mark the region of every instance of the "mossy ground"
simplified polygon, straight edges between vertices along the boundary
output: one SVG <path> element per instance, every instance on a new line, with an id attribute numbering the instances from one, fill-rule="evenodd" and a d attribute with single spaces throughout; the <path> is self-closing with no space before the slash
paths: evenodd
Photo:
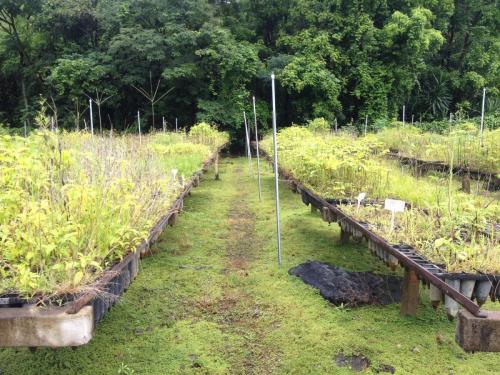
<path id="1" fill-rule="evenodd" d="M 157 253 L 143 261 L 140 274 L 120 301 L 97 328 L 95 337 L 89 345 L 76 349 L 41 349 L 33 353 L 25 349 L 0 349 L 0 374 L 191 374 L 350 374 L 352 370 L 336 366 L 336 354 L 362 354 L 372 361 L 367 373 L 375 372 L 383 365 L 393 366 L 398 374 L 497 374 L 500 354 L 488 353 L 465 354 L 454 341 L 455 324 L 449 322 L 442 311 L 433 312 L 425 292 L 416 318 L 400 317 L 398 304 L 381 307 L 368 306 L 354 309 L 334 306 L 323 300 L 316 291 L 286 272 L 289 268 L 309 259 L 324 261 L 352 270 L 368 270 L 387 273 L 387 268 L 369 254 L 364 244 L 338 245 L 339 226 L 326 224 L 301 203 L 300 197 L 290 192 L 285 185 L 281 186 L 283 257 L 283 268 L 277 266 L 272 174 L 266 165 L 263 180 L 263 201 L 259 203 L 256 178 L 250 177 L 246 159 L 227 158 L 221 162 L 221 181 L 215 181 L 212 171 L 204 177 L 202 183 L 185 202 L 185 210 L 174 228 L 169 228 L 155 247 Z"/>

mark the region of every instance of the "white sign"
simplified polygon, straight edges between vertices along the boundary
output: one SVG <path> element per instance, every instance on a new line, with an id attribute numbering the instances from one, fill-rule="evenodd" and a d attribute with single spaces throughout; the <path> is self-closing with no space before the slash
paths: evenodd
<path id="1" fill-rule="evenodd" d="M 384 209 L 389 210 L 391 211 L 391 215 L 390 230 L 392 232 L 394 228 L 395 224 L 395 213 L 398 212 L 404 212 L 405 208 L 405 202 L 400 200 L 386 199 L 384 205 Z"/>
<path id="2" fill-rule="evenodd" d="M 178 170 L 176 169 L 172 169 L 171 172 L 171 181 L 174 182 L 177 176 Z"/>
<path id="3" fill-rule="evenodd" d="M 363 192 L 359 194 L 357 198 L 357 211 L 359 211 L 360 204 L 364 199 L 366 195 L 367 194 Z"/>
<path id="4" fill-rule="evenodd" d="M 389 210 L 393 212 L 404 212 L 405 208 L 405 202 L 400 200 L 386 199 L 385 202 L 384 209 Z"/>

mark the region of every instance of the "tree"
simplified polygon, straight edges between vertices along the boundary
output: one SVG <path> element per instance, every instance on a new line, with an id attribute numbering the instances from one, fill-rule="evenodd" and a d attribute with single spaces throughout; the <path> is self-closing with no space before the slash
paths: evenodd
<path id="1" fill-rule="evenodd" d="M 32 60 L 27 38 L 21 34 L 20 27 L 28 25 L 30 18 L 40 10 L 41 0 L 0 0 L 0 30 L 4 32 L 8 37 L 3 40 L 9 44 L 13 45 L 18 54 L 20 67 L 18 73 L 22 96 L 25 108 L 24 121 L 30 122 L 28 115 L 29 109 L 27 91 L 25 77 L 27 69 L 32 63 Z"/>
<path id="2" fill-rule="evenodd" d="M 99 62 L 99 57 L 95 53 L 88 56 L 75 55 L 65 58 L 58 59 L 47 80 L 50 86 L 54 87 L 60 97 L 65 98 L 69 98 L 73 105 L 74 109 L 75 125 L 76 129 L 80 129 L 80 123 L 81 117 L 85 110 L 86 97 L 91 98 L 98 105 L 99 126 L 102 133 L 102 123 L 101 106 L 115 94 L 117 93 L 109 83 L 110 76 L 109 72 L 104 65 Z"/>

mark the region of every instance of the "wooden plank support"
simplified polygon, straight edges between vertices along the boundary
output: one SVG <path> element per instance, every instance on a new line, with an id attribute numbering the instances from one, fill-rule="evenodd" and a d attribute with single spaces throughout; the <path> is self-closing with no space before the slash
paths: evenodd
<path id="1" fill-rule="evenodd" d="M 177 217 L 178 213 L 176 212 L 175 212 L 170 216 L 169 221 L 168 223 L 170 227 L 172 227 L 176 225 L 177 221 Z"/>
<path id="2" fill-rule="evenodd" d="M 350 234 L 346 231 L 344 231 L 341 227 L 340 236 L 340 244 L 345 244 L 349 242 Z"/>
<path id="3" fill-rule="evenodd" d="M 410 316 L 415 316 L 417 312 L 417 309 L 419 301 L 419 285 L 420 283 L 416 271 L 412 269 L 406 268 L 405 270 L 402 288 L 401 302 L 400 311 L 401 315 Z"/>
<path id="4" fill-rule="evenodd" d="M 215 159 L 215 180 L 219 180 L 220 179 L 219 170 L 219 153 L 217 153 Z"/>

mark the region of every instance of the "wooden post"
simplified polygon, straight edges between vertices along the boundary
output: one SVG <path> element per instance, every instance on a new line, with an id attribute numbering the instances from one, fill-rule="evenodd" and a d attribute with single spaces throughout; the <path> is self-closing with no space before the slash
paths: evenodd
<path id="1" fill-rule="evenodd" d="M 419 281 L 417 275 L 415 271 L 411 269 L 405 269 L 404 277 L 403 281 L 401 297 L 401 304 L 400 311 L 401 315 L 410 316 L 415 316 L 416 314 L 419 301 Z"/>
<path id="2" fill-rule="evenodd" d="M 220 179 L 219 172 L 219 153 L 216 154 L 215 163 L 215 180 L 219 180 Z"/>
<path id="3" fill-rule="evenodd" d="M 168 225 L 172 227 L 177 224 L 177 219 L 178 213 L 176 212 L 174 213 L 173 213 L 169 220 Z"/>
<path id="4" fill-rule="evenodd" d="M 350 234 L 346 231 L 344 231 L 341 227 L 340 240 L 340 244 L 345 244 L 349 242 Z"/>

